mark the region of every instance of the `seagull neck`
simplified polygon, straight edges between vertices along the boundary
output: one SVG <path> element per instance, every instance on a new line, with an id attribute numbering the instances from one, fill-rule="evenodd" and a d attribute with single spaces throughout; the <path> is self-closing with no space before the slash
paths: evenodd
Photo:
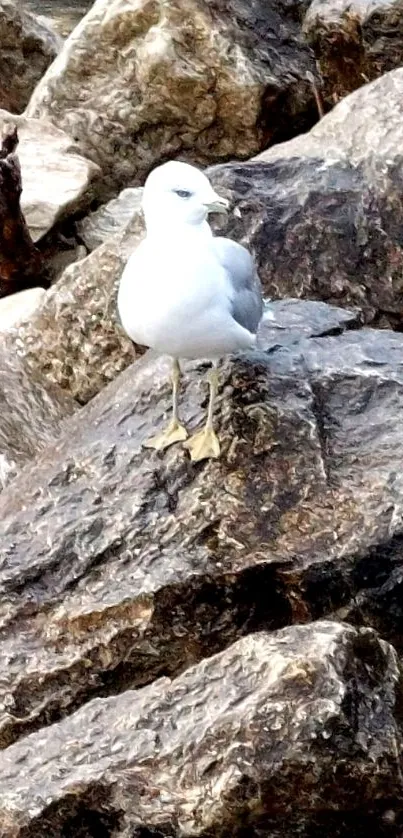
<path id="1" fill-rule="evenodd" d="M 147 238 L 152 239 L 157 239 L 182 240 L 185 238 L 193 238 L 195 241 L 199 239 L 212 236 L 212 232 L 207 220 L 197 224 L 193 224 L 182 222 L 177 219 L 172 220 L 165 218 L 163 224 L 158 220 L 152 221 L 146 219 Z"/>

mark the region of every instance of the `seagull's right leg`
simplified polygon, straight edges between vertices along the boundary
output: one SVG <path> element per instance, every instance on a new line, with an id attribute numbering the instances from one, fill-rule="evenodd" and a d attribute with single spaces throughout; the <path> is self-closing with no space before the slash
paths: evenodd
<path id="1" fill-rule="evenodd" d="M 179 389 L 181 373 L 179 363 L 177 359 L 173 359 L 172 372 L 172 393 L 173 405 L 172 418 L 166 429 L 154 437 L 143 443 L 143 447 L 149 448 L 153 448 L 157 450 L 162 450 L 177 442 L 186 440 L 188 436 L 186 429 L 179 421 L 178 412 L 178 405 Z"/>

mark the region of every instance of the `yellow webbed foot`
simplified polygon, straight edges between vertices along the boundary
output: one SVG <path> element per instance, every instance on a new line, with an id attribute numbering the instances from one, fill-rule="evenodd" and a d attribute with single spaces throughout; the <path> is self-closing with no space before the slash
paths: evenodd
<path id="1" fill-rule="evenodd" d="M 218 458 L 220 455 L 220 446 L 218 438 L 213 429 L 205 428 L 202 431 L 198 432 L 185 442 L 184 446 L 190 453 L 191 460 L 195 462 L 205 459 L 212 458 Z"/>
<path id="2" fill-rule="evenodd" d="M 174 420 L 168 426 L 165 430 L 153 437 L 143 443 L 143 447 L 148 448 L 152 448 L 158 451 L 163 450 L 175 443 L 187 440 L 188 434 L 185 427 L 178 422 Z"/>

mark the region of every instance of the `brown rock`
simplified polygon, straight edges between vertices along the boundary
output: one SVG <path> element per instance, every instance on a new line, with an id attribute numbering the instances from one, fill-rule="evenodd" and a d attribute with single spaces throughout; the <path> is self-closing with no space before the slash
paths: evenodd
<path id="1" fill-rule="evenodd" d="M 56 439 L 60 432 L 60 422 L 72 413 L 77 406 L 71 398 L 58 388 L 52 387 L 43 379 L 29 371 L 20 359 L 13 353 L 0 346 L 0 491 L 26 463 Z M 23 492 L 20 498 L 20 506 L 23 506 Z"/>
<path id="2" fill-rule="evenodd" d="M 67 41 L 59 56 L 36 89 L 27 108 L 27 115 L 49 119 L 78 141 L 81 152 L 102 167 L 104 177 L 100 188 L 108 197 L 123 187 L 141 182 L 152 167 L 164 159 L 179 156 L 202 163 L 255 154 L 273 140 L 294 135 L 318 119 L 310 78 L 316 73 L 314 60 L 300 33 L 300 22 L 307 5 L 306 0 L 253 0 L 172 0 L 162 5 L 144 0 L 99 0 Z"/>
<path id="3" fill-rule="evenodd" d="M 29 320 L 9 336 L 9 344 L 14 346 L 29 368 L 38 371 L 50 381 L 69 391 L 73 397 L 83 403 L 89 400 L 133 361 L 136 353 L 133 345 L 124 333 L 118 322 L 116 299 L 119 281 L 128 256 L 143 235 L 143 223 L 141 217 L 135 217 L 120 233 L 112 237 L 87 257 L 67 267 L 59 279 L 48 292 L 43 303 Z"/>
<path id="4" fill-rule="evenodd" d="M 377 567 L 379 584 L 383 558 L 393 538 L 402 538 L 403 482 L 397 465 L 403 458 L 403 336 L 375 330 L 337 332 L 354 325 L 354 317 L 319 304 L 291 302 L 287 329 L 286 303 L 272 304 L 260 337 L 265 350 L 222 366 L 223 390 L 217 408 L 217 426 L 223 449 L 222 459 L 194 467 L 180 445 L 161 455 L 141 449 L 141 442 L 164 424 L 170 403 L 167 360 L 143 357 L 71 419 L 63 437 L 4 491 L 0 499 L 1 540 L 0 547 L 1 690 L 0 743 L 4 748 L 23 734 L 64 716 L 95 696 L 104 696 L 146 684 L 162 674 L 175 675 L 203 657 L 219 651 L 244 634 L 349 611 L 352 620 L 365 620 L 367 605 L 357 609 L 358 598 L 365 597 L 369 574 Z M 182 415 L 191 430 L 204 419 L 203 394 L 194 364 L 188 365 L 182 400 Z M 377 627 L 398 633 L 401 612 L 377 613 Z M 403 561 L 394 552 L 393 566 L 397 577 Z M 302 329 L 298 338 L 298 307 Z"/>
<path id="5" fill-rule="evenodd" d="M 330 104 L 334 104 L 349 93 L 386 72 L 401 66 L 403 62 L 403 11 L 401 0 L 339 0 L 313 0 L 304 19 L 303 30 L 316 55 L 323 82 L 321 91 Z"/>
<path id="6" fill-rule="evenodd" d="M 22 8 L 23 3 L 10 0 L 0 0 L 0 107 L 15 113 L 20 113 L 24 110 L 35 87 L 57 54 L 62 45 L 61 39 L 48 27 Z"/>
<path id="7" fill-rule="evenodd" d="M 241 218 L 230 215 L 227 224 L 221 222 L 220 229 L 235 239 L 244 241 L 256 254 L 259 271 L 265 292 L 272 297 L 302 297 L 317 298 L 339 305 L 362 307 L 366 321 L 401 327 L 402 320 L 403 243 L 401 234 L 403 223 L 403 69 L 399 69 L 360 89 L 345 99 L 307 134 L 268 150 L 251 162 L 214 167 L 207 172 L 218 190 L 233 198 L 241 213 Z"/>
<path id="8" fill-rule="evenodd" d="M 400 687 L 400 674 L 394 650 L 371 632 L 323 621 L 308 627 L 298 626 L 248 637 L 191 669 L 171 683 L 167 677 L 137 692 L 128 691 L 118 697 L 94 701 L 64 721 L 27 738 L 3 752 L 0 767 L 0 813 L 3 838 L 38 838 L 46 833 L 56 838 L 67 835 L 163 836 L 216 835 L 312 835 L 310 828 L 328 836 L 343 833 L 343 819 L 362 827 L 362 817 L 370 821 L 374 835 L 383 824 L 384 812 L 402 813 L 402 783 L 399 758 L 401 735 L 393 711 Z"/>

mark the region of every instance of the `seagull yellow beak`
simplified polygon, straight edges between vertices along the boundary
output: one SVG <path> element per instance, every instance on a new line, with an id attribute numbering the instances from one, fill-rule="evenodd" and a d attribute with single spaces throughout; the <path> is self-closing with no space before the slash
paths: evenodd
<path id="1" fill-rule="evenodd" d="M 205 203 L 208 213 L 227 213 L 229 209 L 229 201 L 225 199 L 214 193 L 212 197 L 212 200 L 207 203 Z"/>

